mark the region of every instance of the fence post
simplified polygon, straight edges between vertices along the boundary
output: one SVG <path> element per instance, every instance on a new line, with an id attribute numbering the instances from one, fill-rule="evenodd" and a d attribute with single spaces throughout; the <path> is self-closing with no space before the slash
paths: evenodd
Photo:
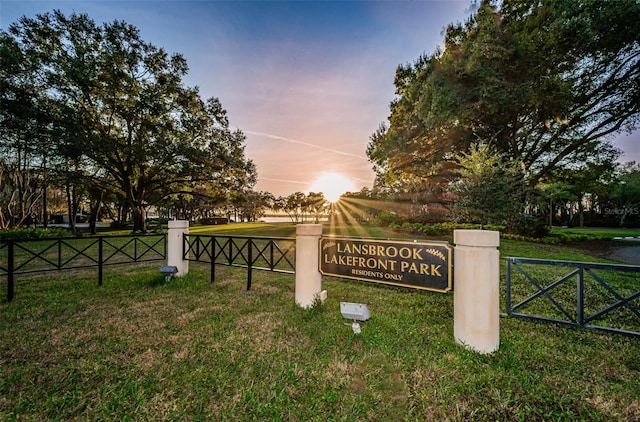
<path id="1" fill-rule="evenodd" d="M 189 262 L 186 258 L 185 254 L 184 243 L 185 238 L 189 233 L 189 222 L 184 220 L 174 220 L 168 222 L 167 247 L 167 266 L 176 266 L 178 271 L 174 276 L 182 276 L 187 274 L 189 270 Z"/>
<path id="2" fill-rule="evenodd" d="M 511 285 L 512 272 L 511 268 L 512 264 L 512 260 L 509 256 L 506 260 L 507 262 L 506 288 L 506 300 L 505 298 L 507 315 L 511 317 L 513 313 L 512 310 L 511 292 L 512 294 Z"/>
<path id="3" fill-rule="evenodd" d="M 580 265 L 579 270 L 577 284 L 577 297 L 576 316 L 576 320 L 579 326 L 585 328 L 584 315 L 584 266 Z"/>
<path id="4" fill-rule="evenodd" d="M 296 304 L 304 308 L 308 308 L 312 306 L 316 300 L 321 299 L 325 296 L 321 290 L 321 274 L 319 271 L 319 243 L 322 233 L 322 224 L 298 224 L 296 227 L 296 251 L 295 274 L 295 298 Z"/>
<path id="5" fill-rule="evenodd" d="M 248 245 L 247 258 L 247 268 L 248 272 L 247 277 L 247 291 L 251 289 L 252 279 L 252 275 L 253 255 L 252 250 L 253 250 L 252 246 L 253 244 L 252 239 L 248 239 L 246 243 Z"/>
<path id="6" fill-rule="evenodd" d="M 216 238 L 212 236 L 211 241 L 211 246 L 210 267 L 210 283 L 213 283 L 215 280 L 215 271 L 216 249 L 215 247 L 216 243 Z"/>
<path id="7" fill-rule="evenodd" d="M 103 279 L 103 237 L 99 237 L 98 240 L 98 285 L 102 287 Z"/>
<path id="8" fill-rule="evenodd" d="M 14 241 L 9 238 L 7 248 L 8 246 L 8 265 L 7 269 L 8 273 L 8 285 L 7 298 L 8 302 L 12 302 L 14 295 L 14 264 L 15 260 L 14 253 Z"/>
<path id="9" fill-rule="evenodd" d="M 454 336 L 457 342 L 472 350 L 481 353 L 491 353 L 497 350 L 499 346 L 499 250 L 499 232 L 495 231 L 471 230 L 454 230 L 454 248 Z"/>

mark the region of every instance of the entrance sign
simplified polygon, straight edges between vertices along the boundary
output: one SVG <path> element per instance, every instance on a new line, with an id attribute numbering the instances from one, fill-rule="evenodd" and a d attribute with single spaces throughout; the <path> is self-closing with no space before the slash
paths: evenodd
<path id="1" fill-rule="evenodd" d="M 500 294 L 500 256 L 499 251 L 500 233 L 496 231 L 472 230 L 454 230 L 454 247 L 445 242 L 391 241 L 358 238 L 322 237 L 322 224 L 299 224 L 296 228 L 295 291 L 295 303 L 304 308 L 312 307 L 326 299 L 327 291 L 322 289 L 322 274 L 441 292 L 452 291 L 455 282 L 456 290 L 453 300 L 454 335 L 456 342 L 473 351 L 484 354 L 493 352 L 499 348 Z M 170 221 L 167 239 L 167 266 L 175 266 L 178 276 L 188 274 L 188 257 L 183 254 L 183 237 L 189 235 L 189 223 L 185 221 Z M 351 317 L 367 319 L 370 315 L 365 304 L 341 302 L 341 314 Z M 359 326 L 353 324 L 354 333 L 359 333 Z M 454 275 L 452 255 L 456 262 L 456 269 Z"/>
<path id="2" fill-rule="evenodd" d="M 447 242 L 425 241 L 396 241 L 335 237 L 322 237 L 320 241 L 319 271 L 324 275 L 361 280 L 445 293 L 451 291 L 453 275 L 452 254 L 453 249 Z"/>

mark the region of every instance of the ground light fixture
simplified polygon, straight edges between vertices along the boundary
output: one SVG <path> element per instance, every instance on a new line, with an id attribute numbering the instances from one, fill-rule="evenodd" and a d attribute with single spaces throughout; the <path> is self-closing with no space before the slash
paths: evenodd
<path id="1" fill-rule="evenodd" d="M 362 331 L 358 321 L 364 321 L 369 320 L 371 316 L 368 308 L 366 304 L 345 302 L 340 302 L 340 310 L 343 318 L 348 319 L 353 321 L 351 325 L 353 330 L 354 334 L 358 334 Z"/>
<path id="2" fill-rule="evenodd" d="M 159 270 L 161 274 L 165 276 L 165 282 L 169 282 L 174 275 L 178 272 L 177 266 L 161 266 Z"/>

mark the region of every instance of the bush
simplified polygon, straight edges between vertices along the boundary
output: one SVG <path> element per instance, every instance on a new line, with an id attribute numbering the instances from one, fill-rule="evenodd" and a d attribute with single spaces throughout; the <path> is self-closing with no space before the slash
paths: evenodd
<path id="1" fill-rule="evenodd" d="M 541 239 L 549 236 L 550 229 L 543 217 L 531 217 L 519 216 L 516 220 L 511 222 L 506 228 L 506 232 L 510 234 L 520 235 L 528 238 Z"/>
<path id="2" fill-rule="evenodd" d="M 75 235 L 69 230 L 65 228 L 21 228 L 17 229 L 6 230 L 0 231 L 0 240 L 16 239 L 49 238 L 71 237 Z"/>
<path id="3" fill-rule="evenodd" d="M 209 218 L 202 218 L 199 222 L 203 225 L 220 225 L 227 224 L 229 223 L 229 219 L 225 217 L 211 217 Z"/>
<path id="4" fill-rule="evenodd" d="M 397 222 L 391 222 L 388 227 L 394 230 L 403 231 L 409 233 L 426 235 L 435 236 L 442 236 L 451 234 L 451 229 L 442 224 L 425 224 L 417 222 L 412 222 L 406 221 L 401 224 Z"/>
<path id="5" fill-rule="evenodd" d="M 392 224 L 398 224 L 401 222 L 401 218 L 394 212 L 381 212 L 376 215 L 376 219 L 377 223 L 378 224 L 382 226 L 387 226 L 391 227 Z"/>
<path id="6" fill-rule="evenodd" d="M 114 221 L 110 224 L 110 228 L 113 230 L 129 230 L 133 228 L 133 224 L 130 222 L 125 223 Z"/>

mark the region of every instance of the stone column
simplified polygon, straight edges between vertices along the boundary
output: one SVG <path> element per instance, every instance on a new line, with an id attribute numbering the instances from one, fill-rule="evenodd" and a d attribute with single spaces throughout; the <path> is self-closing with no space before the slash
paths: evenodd
<path id="1" fill-rule="evenodd" d="M 499 346 L 499 250 L 499 232 L 495 231 L 469 230 L 454 230 L 454 336 L 457 342 L 474 351 L 485 354 L 495 352 Z"/>
<path id="2" fill-rule="evenodd" d="M 168 221 L 167 248 L 167 266 L 176 266 L 178 271 L 174 276 L 182 276 L 187 274 L 189 270 L 189 261 L 184 259 L 183 258 L 183 238 L 189 234 L 189 222 L 182 220 Z"/>
<path id="3" fill-rule="evenodd" d="M 316 299 L 322 300 L 326 295 L 321 289 L 321 274 L 319 271 L 319 243 L 322 233 L 322 224 L 298 224 L 296 227 L 296 253 L 295 276 L 295 300 L 298 305 L 304 308 L 311 307 Z"/>

